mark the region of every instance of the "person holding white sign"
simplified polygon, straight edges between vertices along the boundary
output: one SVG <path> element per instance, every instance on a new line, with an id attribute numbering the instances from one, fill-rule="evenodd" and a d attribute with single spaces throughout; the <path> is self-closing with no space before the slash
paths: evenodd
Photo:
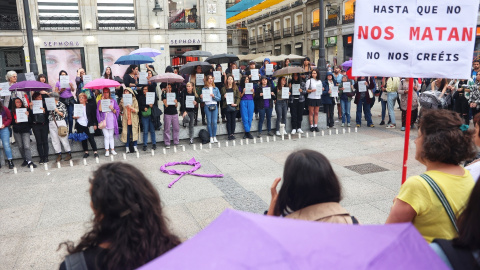
<path id="1" fill-rule="evenodd" d="M 166 92 L 162 93 L 162 98 L 164 105 L 164 131 L 163 136 L 165 145 L 167 149 L 170 149 L 171 139 L 173 136 L 173 141 L 174 145 L 179 145 L 179 133 L 180 127 L 177 108 L 178 106 L 178 101 L 177 94 L 172 91 L 172 85 L 168 83 Z M 170 130 L 172 128 L 172 135 L 171 137 Z M 173 105 L 171 98 L 173 95 Z"/>
<path id="2" fill-rule="evenodd" d="M 286 126 L 287 111 L 290 94 L 289 88 L 287 86 L 285 77 L 279 77 L 278 80 L 278 84 L 274 91 L 276 94 L 275 105 L 275 109 L 277 117 L 276 122 L 276 135 L 281 137 L 280 128 L 280 124 L 285 124 Z M 287 135 L 286 129 L 284 130 L 282 135 Z"/>
<path id="3" fill-rule="evenodd" d="M 122 97 L 119 107 L 122 114 L 122 128 L 121 141 L 125 143 L 126 153 L 130 153 L 130 143 L 134 143 L 133 144 L 134 153 L 138 151 L 137 147 L 137 143 L 139 136 L 140 131 L 139 118 L 138 114 L 139 110 L 138 102 L 135 96 L 134 91 L 128 87 L 124 89 L 124 94 L 131 94 L 132 98 L 132 103 L 125 106 L 124 99 Z"/>
<path id="4" fill-rule="evenodd" d="M 327 128 L 335 128 L 334 123 L 334 110 L 335 102 L 333 97 L 331 96 L 332 92 L 332 88 L 337 86 L 337 82 L 333 79 L 333 74 L 329 72 L 326 77 L 326 81 L 323 82 L 323 89 L 321 99 L 324 108 L 324 112 L 326 113 L 327 124 Z"/>
<path id="5" fill-rule="evenodd" d="M 25 91 L 16 90 L 14 91 L 9 91 L 9 88 L 8 90 L 9 87 L 17 82 L 17 73 L 14 71 L 8 71 L 5 77 L 8 83 L 8 87 L 7 89 L 3 89 L 3 90 L 5 94 L 1 94 L 0 96 L 4 96 L 3 103 L 4 101 L 4 106 L 9 107 L 10 107 L 10 100 L 16 98 L 20 98 L 22 101 L 25 107 L 29 105 L 27 101 L 28 97 Z"/>
<path id="6" fill-rule="evenodd" d="M 323 86 L 322 81 L 318 79 L 318 72 L 316 69 L 311 71 L 311 78 L 306 81 L 306 87 L 308 95 L 309 118 L 310 130 L 312 132 L 317 132 L 321 131 L 317 128 L 318 118 L 319 107 L 321 104 L 321 94 L 323 90 Z"/>
<path id="7" fill-rule="evenodd" d="M 66 71 L 65 70 L 61 70 L 59 74 L 59 81 L 56 83 L 55 88 L 55 92 L 59 93 L 60 97 L 59 101 L 63 103 L 66 107 L 67 111 L 67 115 L 65 117 L 67 121 L 69 130 L 69 133 L 72 133 L 73 123 L 73 119 L 75 99 L 73 95 L 75 89 L 72 82 L 68 81 L 68 85 L 70 87 L 62 87 L 60 79 L 66 78 L 68 80 L 68 75 Z M 67 76 L 67 77 L 61 77 L 63 76 Z M 83 74 L 85 74 L 84 72 L 83 70 Z"/>
<path id="8" fill-rule="evenodd" d="M 148 133 L 150 133 L 152 148 L 154 151 L 156 148 L 156 137 L 154 124 L 151 116 L 153 108 L 153 104 L 155 99 L 155 93 L 149 92 L 149 86 L 145 84 L 142 88 L 143 95 L 139 96 L 138 100 L 141 117 L 140 116 L 143 127 L 143 151 L 147 151 Z"/>
<path id="9" fill-rule="evenodd" d="M 275 94 L 272 90 L 269 84 L 266 76 L 262 76 L 260 82 L 262 83 L 255 90 L 254 101 L 255 99 L 255 105 L 259 113 L 258 132 L 257 136 L 259 139 L 262 135 L 263 122 L 266 114 L 267 126 L 267 136 L 274 136 L 274 134 L 271 130 L 271 120 L 273 108 L 273 101 L 275 98 Z M 269 90 L 271 97 L 264 97 L 264 91 L 265 89 Z"/>
<path id="10" fill-rule="evenodd" d="M 223 103 L 222 107 L 225 111 L 226 117 L 226 123 L 228 138 L 228 140 L 235 140 L 235 136 L 234 136 L 236 124 L 235 119 L 240 103 L 240 93 L 234 79 L 233 75 L 229 74 L 227 77 L 227 81 L 224 87 L 222 88 L 221 93 Z"/>
<path id="11" fill-rule="evenodd" d="M 65 161 L 71 160 L 71 148 L 68 140 L 68 136 L 60 136 L 58 131 L 60 127 L 67 127 L 65 119 L 67 114 L 67 110 L 66 105 L 59 101 L 60 96 L 57 92 L 53 92 L 49 95 L 55 99 L 56 106 L 55 110 L 49 113 L 49 131 L 51 138 L 53 147 L 56 154 L 57 155 L 56 162 L 60 162 L 62 159 L 62 145 L 66 153 Z"/>
<path id="12" fill-rule="evenodd" d="M 195 85 L 195 90 L 198 96 L 202 95 L 202 91 L 204 83 L 203 81 L 202 84 L 197 83 L 196 78 L 196 74 L 201 74 L 202 72 L 202 68 L 201 66 L 197 66 L 193 74 L 190 75 L 190 82 L 193 82 Z M 206 125 L 206 120 L 204 106 L 205 108 L 205 102 L 202 100 L 200 103 L 200 105 L 195 107 L 196 108 L 195 113 L 195 123 L 193 124 L 197 125 L 198 119 L 198 109 L 200 109 L 200 111 L 202 118 L 202 125 Z M 204 76 L 204 80 L 206 79 Z"/>
<path id="13" fill-rule="evenodd" d="M 371 96 L 368 91 L 374 89 L 374 85 L 373 78 L 365 77 L 361 77 L 357 77 L 355 83 L 353 87 L 355 90 L 355 98 L 354 102 L 357 106 L 356 115 L 356 127 L 361 127 L 362 117 L 362 109 L 367 122 L 367 127 L 374 127 L 371 117 L 371 110 L 370 105 L 375 101 L 373 100 L 374 96 Z M 360 91 L 360 87 L 366 91 L 362 92 Z"/>
<path id="14" fill-rule="evenodd" d="M 45 102 L 44 101 L 41 108 L 44 113 L 38 114 L 30 114 L 31 121 L 31 125 L 33 133 L 34 134 L 37 147 L 38 154 L 40 159 L 39 161 L 40 165 L 48 162 L 48 154 L 49 150 L 48 139 L 49 128 L 48 117 L 49 112 L 46 108 Z M 40 92 L 34 92 L 32 95 L 32 100 L 37 101 L 43 101 L 43 97 L 40 90 Z M 31 109 L 33 109 L 33 104 L 31 104 Z"/>
<path id="15" fill-rule="evenodd" d="M 188 123 L 189 132 L 190 144 L 193 144 L 194 134 L 194 128 L 195 106 L 198 104 L 199 100 L 194 89 L 194 85 L 191 81 L 186 84 L 186 91 L 182 92 L 181 111 L 183 118 L 184 128 L 186 123 Z"/>
<path id="16" fill-rule="evenodd" d="M 16 98 L 12 100 L 14 105 L 13 116 L 14 120 L 12 124 L 13 134 L 15 138 L 16 144 L 18 148 L 23 160 L 22 167 L 29 166 L 38 167 L 32 161 L 32 156 L 30 146 L 30 135 L 31 127 L 29 119 L 29 116 L 32 112 L 27 108 L 23 104 L 22 99 Z"/>
<path id="17" fill-rule="evenodd" d="M 339 97 L 341 106 L 342 118 L 342 122 L 341 126 L 344 127 L 345 123 L 349 128 L 351 125 L 351 119 L 350 115 L 351 107 L 351 101 L 354 94 L 351 90 L 350 87 L 351 84 L 347 76 L 342 76 L 342 81 L 339 86 Z"/>
<path id="18" fill-rule="evenodd" d="M 206 79 L 206 86 L 202 89 L 202 93 L 200 97 L 203 101 L 204 97 L 203 92 L 208 90 L 209 96 L 210 96 L 209 101 L 205 102 L 205 106 L 204 109 L 207 121 L 207 127 L 210 137 L 210 143 L 217 143 L 218 141 L 216 137 L 217 128 L 218 110 L 217 104 L 221 99 L 221 95 L 219 90 L 214 84 L 213 80 L 213 76 L 207 74 Z"/>
<path id="19" fill-rule="evenodd" d="M 79 104 L 75 104 L 81 106 L 81 114 L 78 116 L 74 116 L 74 119 L 76 119 L 75 127 L 78 133 L 85 133 L 89 138 L 81 141 L 84 154 L 83 158 L 89 158 L 87 139 L 90 144 L 94 153 L 94 157 L 98 158 L 97 147 L 94 137 L 94 133 L 98 126 L 96 114 L 97 109 L 95 103 L 87 102 L 87 96 L 83 93 L 79 93 Z"/>
<path id="20" fill-rule="evenodd" d="M 101 129 L 104 136 L 105 156 L 109 156 L 110 154 L 115 155 L 117 154 L 114 149 L 115 148 L 114 141 L 114 135 L 119 135 L 118 122 L 118 118 L 120 114 L 120 108 L 116 100 L 111 97 L 111 93 L 109 88 L 103 88 L 102 99 L 97 102 L 97 118 L 98 128 Z M 105 100 L 109 101 L 109 112 L 104 112 L 102 108 L 102 102 L 105 102 Z"/>
<path id="21" fill-rule="evenodd" d="M 304 132 L 301 128 L 303 117 L 303 112 L 305 107 L 306 93 L 305 88 L 305 84 L 302 80 L 299 73 L 292 74 L 292 79 L 290 79 L 289 84 L 293 99 L 290 102 L 290 108 L 292 129 L 291 134 L 295 134 L 298 133 L 302 134 Z"/>
<path id="22" fill-rule="evenodd" d="M 0 139 L 2 143 L 6 158 L 9 165 L 9 169 L 13 169 L 14 168 L 12 152 L 10 144 L 10 133 L 9 126 L 11 125 L 12 121 L 12 116 L 10 111 L 7 107 L 3 105 L 3 101 L 1 99 L 0 101 Z M 0 167 L 1 169 L 1 164 Z"/>
<path id="23" fill-rule="evenodd" d="M 268 81 L 268 85 L 272 87 L 273 87 L 273 83 L 272 79 L 273 69 L 272 72 L 269 76 L 267 73 L 267 65 L 270 65 L 271 63 L 270 59 L 269 58 L 265 58 L 263 62 L 263 64 L 261 68 L 259 69 L 259 73 L 261 77 L 266 77 Z M 261 78 L 260 79 L 261 81 Z"/>
<path id="24" fill-rule="evenodd" d="M 240 95 L 241 99 L 240 104 L 240 111 L 245 132 L 243 139 L 253 139 L 253 137 L 250 133 L 255 105 L 254 102 L 254 93 L 256 84 L 250 83 L 250 79 L 249 76 L 243 76 L 240 82 Z"/>

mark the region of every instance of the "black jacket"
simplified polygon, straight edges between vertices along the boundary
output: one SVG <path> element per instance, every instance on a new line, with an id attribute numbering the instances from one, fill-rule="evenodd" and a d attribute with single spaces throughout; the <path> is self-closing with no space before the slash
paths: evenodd
<path id="1" fill-rule="evenodd" d="M 94 126 L 98 126 L 98 121 L 96 115 L 97 105 L 94 103 L 90 103 L 89 101 L 86 105 L 86 113 L 88 121 L 87 127 Z"/>
<path id="2" fill-rule="evenodd" d="M 260 93 L 263 93 L 263 87 L 260 85 L 258 85 L 255 89 L 255 94 L 254 98 L 255 108 L 259 109 L 257 110 L 264 109 L 264 100 L 263 96 L 260 96 Z M 269 107 L 273 109 L 273 100 L 275 100 L 276 96 L 272 96 L 272 97 L 269 101 Z M 271 91 L 274 93 L 276 93 L 276 89 L 272 89 L 272 87 L 270 87 Z"/>
<path id="3" fill-rule="evenodd" d="M 16 123 L 16 118 L 15 111 L 12 112 L 12 126 L 13 132 L 18 133 L 29 133 L 31 129 L 31 120 L 30 115 L 32 115 L 34 113 L 29 109 L 26 110 L 29 112 L 29 120 L 28 122 L 24 122 Z"/>

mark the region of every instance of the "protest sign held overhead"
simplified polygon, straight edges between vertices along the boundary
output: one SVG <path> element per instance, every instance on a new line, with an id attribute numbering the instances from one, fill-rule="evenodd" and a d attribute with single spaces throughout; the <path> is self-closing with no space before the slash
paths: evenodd
<path id="1" fill-rule="evenodd" d="M 352 76 L 390 76 L 424 78 L 424 77 L 469 79 L 470 75 L 470 69 L 476 35 L 476 28 L 479 0 L 448 1 L 444 0 L 405 0 L 400 2 L 393 0 L 356 0 L 353 60 Z"/>

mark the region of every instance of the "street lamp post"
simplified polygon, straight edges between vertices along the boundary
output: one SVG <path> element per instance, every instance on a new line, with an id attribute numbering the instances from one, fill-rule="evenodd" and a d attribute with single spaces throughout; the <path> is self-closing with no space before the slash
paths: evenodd
<path id="1" fill-rule="evenodd" d="M 36 60 L 34 43 L 33 38 L 33 33 L 31 24 L 31 20 L 29 7 L 28 0 L 23 0 L 24 9 L 24 13 L 26 25 L 27 40 L 30 62 L 30 72 L 34 72 L 33 73 L 38 75 L 38 68 Z"/>
<path id="2" fill-rule="evenodd" d="M 319 70 L 320 80 L 325 80 L 327 71 L 326 65 L 325 52 L 324 30 L 324 0 L 319 0 L 319 56 L 317 68 Z"/>

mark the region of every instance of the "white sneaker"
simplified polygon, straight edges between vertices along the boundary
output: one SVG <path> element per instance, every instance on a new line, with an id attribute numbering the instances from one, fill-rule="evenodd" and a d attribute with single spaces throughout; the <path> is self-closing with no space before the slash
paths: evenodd
<path id="1" fill-rule="evenodd" d="M 297 133 L 303 134 L 304 133 L 302 129 L 300 127 L 298 130 L 297 128 Z"/>
<path id="2" fill-rule="evenodd" d="M 276 135 L 279 136 L 281 135 L 279 131 L 276 131 Z"/>
<path id="3" fill-rule="evenodd" d="M 134 152 L 138 152 L 137 146 L 134 146 Z"/>
<path id="4" fill-rule="evenodd" d="M 349 123 L 348 122 L 347 127 L 351 127 L 351 124 Z"/>
<path id="5" fill-rule="evenodd" d="M 294 134 L 296 134 L 296 130 L 294 128 L 291 132 L 292 136 Z"/>
<path id="6" fill-rule="evenodd" d="M 210 143 L 214 143 L 214 141 L 213 137 L 210 137 Z"/>
<path id="7" fill-rule="evenodd" d="M 110 156 L 108 149 L 105 153 L 105 157 L 109 157 L 109 154 Z"/>
<path id="8" fill-rule="evenodd" d="M 342 122 L 341 127 L 344 127 L 346 125 L 343 123 Z"/>
<path id="9" fill-rule="evenodd" d="M 284 130 L 283 134 L 286 135 L 287 135 L 287 132 Z"/>
<path id="10" fill-rule="evenodd" d="M 111 154 L 115 156 L 116 154 L 117 156 L 117 151 L 116 153 L 114 149 L 112 149 L 111 152 Z"/>
<path id="11" fill-rule="evenodd" d="M 129 147 L 126 147 L 126 153 L 130 153 L 130 151 Z"/>
<path id="12" fill-rule="evenodd" d="M 214 143 L 218 143 L 218 141 L 216 137 L 214 137 L 213 140 Z"/>

